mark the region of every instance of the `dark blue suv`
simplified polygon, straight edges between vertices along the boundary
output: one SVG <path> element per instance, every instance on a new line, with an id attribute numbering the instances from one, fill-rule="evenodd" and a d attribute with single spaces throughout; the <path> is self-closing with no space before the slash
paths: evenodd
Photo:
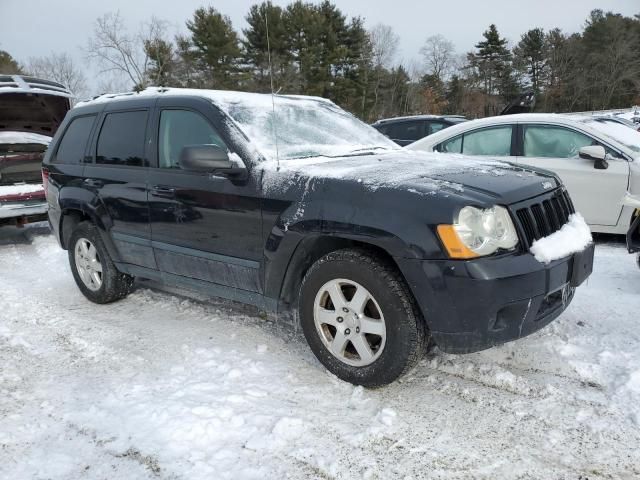
<path id="1" fill-rule="evenodd" d="M 448 127 L 468 120 L 465 117 L 456 115 L 417 115 L 413 116 L 400 117 L 377 120 L 372 126 L 398 144 L 402 146 L 405 146 Z"/>

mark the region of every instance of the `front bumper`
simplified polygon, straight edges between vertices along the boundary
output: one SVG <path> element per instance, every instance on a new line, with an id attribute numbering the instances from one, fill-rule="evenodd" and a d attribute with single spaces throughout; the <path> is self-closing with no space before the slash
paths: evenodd
<path id="1" fill-rule="evenodd" d="M 592 243 L 584 252 L 545 265 L 539 262 L 530 253 L 464 261 L 440 260 L 433 261 L 397 259 L 430 329 L 433 340 L 445 353 L 470 353 L 521 338 L 538 330 L 547 325 L 564 311 L 572 300 L 576 285 L 582 281 L 590 274 L 593 261 L 594 247 Z"/>

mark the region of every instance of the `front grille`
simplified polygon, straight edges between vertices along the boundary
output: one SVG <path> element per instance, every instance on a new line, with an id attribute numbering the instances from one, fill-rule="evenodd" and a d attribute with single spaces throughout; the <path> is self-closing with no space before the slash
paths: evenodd
<path id="1" fill-rule="evenodd" d="M 546 197 L 540 197 L 533 199 L 531 203 L 515 210 L 520 229 L 523 242 L 526 249 L 530 248 L 534 241 L 547 236 L 559 230 L 568 220 L 569 215 L 575 212 L 573 205 L 569 196 L 566 191 L 561 189 Z"/>

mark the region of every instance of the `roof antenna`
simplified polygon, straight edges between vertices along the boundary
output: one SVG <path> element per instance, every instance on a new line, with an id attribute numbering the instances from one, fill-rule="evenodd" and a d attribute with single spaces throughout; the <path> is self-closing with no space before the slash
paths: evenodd
<path id="1" fill-rule="evenodd" d="M 268 58 L 272 104 L 273 116 L 273 120 L 272 124 L 276 150 L 277 167 L 277 171 L 281 170 L 280 169 L 279 156 L 279 151 L 277 129 L 276 123 L 277 117 L 276 118 L 275 98 L 273 78 L 271 55 L 269 35 L 268 18 L 268 10 L 267 10 L 270 2 L 265 4 L 265 21 L 267 41 Z"/>

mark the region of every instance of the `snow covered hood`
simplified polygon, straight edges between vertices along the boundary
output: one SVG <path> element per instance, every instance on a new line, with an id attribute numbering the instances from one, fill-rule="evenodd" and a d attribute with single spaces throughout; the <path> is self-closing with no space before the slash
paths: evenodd
<path id="1" fill-rule="evenodd" d="M 269 161 L 260 164 L 258 168 L 264 170 L 264 183 L 266 188 L 277 188 L 290 182 L 291 177 L 306 179 L 332 179 L 360 183 L 365 188 L 372 190 L 383 188 L 404 189 L 420 195 L 432 195 L 441 190 L 454 195 L 481 197 L 486 200 L 504 204 L 510 204 L 545 193 L 560 186 L 555 177 L 550 173 L 528 169 L 497 160 L 472 158 L 461 155 L 448 155 L 401 150 L 387 153 L 333 158 L 325 157 L 280 161 L 279 171 L 277 162 Z"/>
<path id="2" fill-rule="evenodd" d="M 0 75 L 0 132 L 6 131 L 34 133 L 52 137 L 70 108 L 72 95 L 65 87 L 57 83 L 32 77 Z"/>

